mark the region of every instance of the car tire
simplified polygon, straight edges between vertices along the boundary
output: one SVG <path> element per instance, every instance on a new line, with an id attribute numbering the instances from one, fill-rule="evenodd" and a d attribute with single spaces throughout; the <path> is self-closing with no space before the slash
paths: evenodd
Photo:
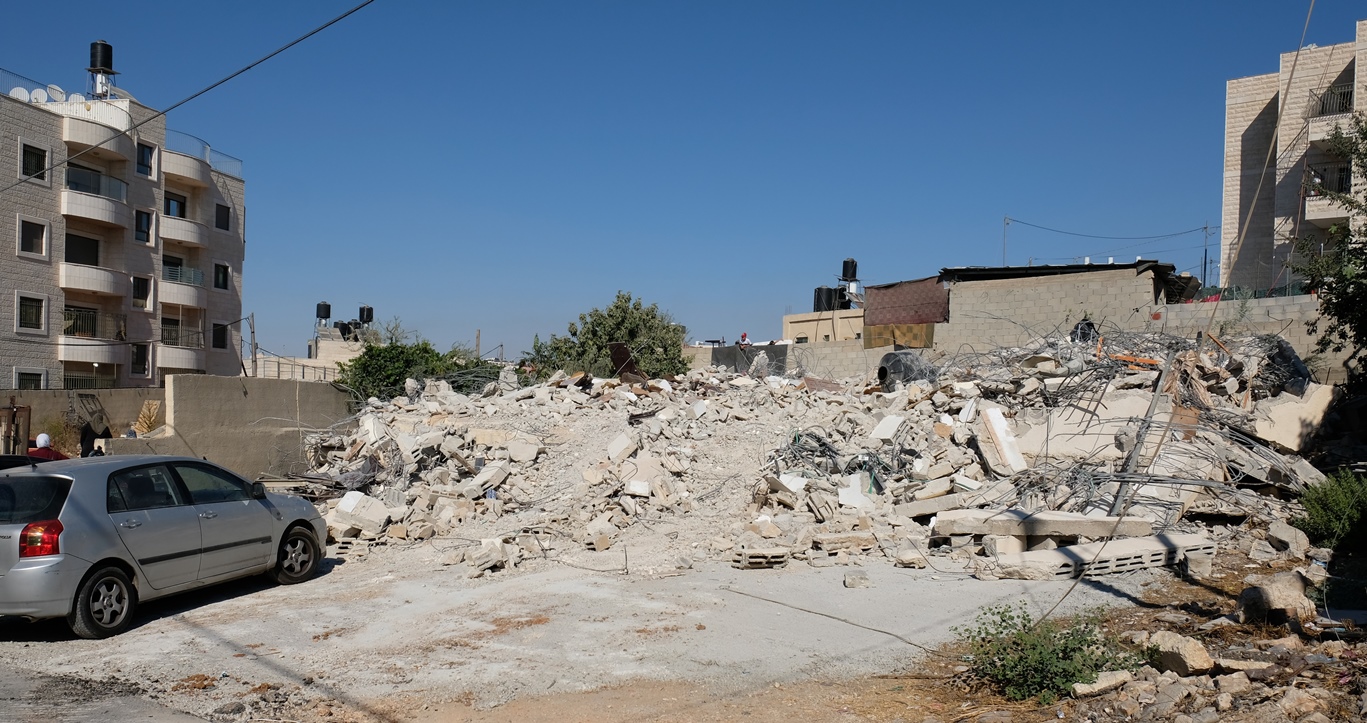
<path id="1" fill-rule="evenodd" d="M 120 568 L 110 565 L 98 568 L 88 576 L 79 589 L 72 612 L 68 616 L 68 623 L 73 632 L 80 637 L 88 639 L 106 638 L 124 632 L 132 625 L 137 604 L 137 593 L 128 575 Z"/>
<path id="2" fill-rule="evenodd" d="M 318 571 L 322 556 L 321 549 L 315 537 L 311 531 L 301 526 L 295 526 L 288 530 L 281 542 L 277 562 L 267 574 L 276 583 L 286 585 L 301 583 L 313 577 Z"/>

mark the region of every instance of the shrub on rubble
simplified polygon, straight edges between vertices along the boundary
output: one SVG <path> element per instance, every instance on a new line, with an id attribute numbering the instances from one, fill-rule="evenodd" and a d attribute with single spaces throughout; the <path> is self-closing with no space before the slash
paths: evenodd
<path id="1" fill-rule="evenodd" d="M 1046 703 L 1069 693 L 1074 683 L 1093 683 L 1101 671 L 1135 667 L 1142 662 L 1121 649 L 1118 642 L 1100 629 L 1100 613 L 1094 612 L 1063 622 L 1047 619 L 1036 624 L 1023 602 L 1016 606 L 1006 604 L 982 608 L 972 626 L 953 629 L 967 645 L 971 654 L 970 672 L 992 685 L 1008 699 L 1021 700 L 1036 697 Z"/>
<path id="2" fill-rule="evenodd" d="M 450 360 L 433 347 L 430 342 L 424 340 L 413 344 L 394 343 L 381 345 L 368 343 L 362 353 L 351 361 L 339 364 L 338 383 L 351 389 L 363 399 L 370 397 L 389 398 L 401 394 L 406 378 L 422 379 L 443 376 L 449 372 Z"/>
<path id="3" fill-rule="evenodd" d="M 645 305 L 629 293 L 619 291 L 613 303 L 604 309 L 595 308 L 579 317 L 578 323 L 570 322 L 566 336 L 553 335 L 546 343 L 535 337 L 531 351 L 523 354 L 522 365 L 534 369 L 538 376 L 544 377 L 562 369 L 568 372 L 584 371 L 597 376 L 613 376 L 618 372 L 612 366 L 610 344 L 617 342 L 625 343 L 631 351 L 636 365 L 643 374 L 655 378 L 684 373 L 688 367 L 682 353 L 686 329 L 654 304 Z"/>
<path id="4" fill-rule="evenodd" d="M 1344 469 L 1326 477 L 1320 484 L 1309 486 L 1301 498 L 1301 502 L 1305 509 L 1304 516 L 1291 519 L 1290 523 L 1304 531 L 1313 543 L 1319 546 L 1334 548 L 1347 544 L 1362 544 L 1367 536 L 1367 476 L 1356 474 L 1350 470 Z"/>

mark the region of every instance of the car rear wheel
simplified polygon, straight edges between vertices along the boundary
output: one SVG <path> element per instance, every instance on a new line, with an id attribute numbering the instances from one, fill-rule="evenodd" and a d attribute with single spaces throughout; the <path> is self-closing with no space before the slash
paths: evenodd
<path id="1" fill-rule="evenodd" d="M 314 576 L 318 569 L 321 559 L 321 550 L 312 532 L 303 527 L 296 526 L 287 531 L 281 543 L 277 562 L 267 575 L 278 584 L 298 584 Z"/>
<path id="2" fill-rule="evenodd" d="M 73 610 L 68 617 L 68 623 L 73 632 L 80 637 L 90 639 L 106 638 L 123 632 L 131 626 L 136 606 L 136 591 L 126 573 L 118 567 L 106 566 L 98 569 L 88 576 L 78 592 Z"/>

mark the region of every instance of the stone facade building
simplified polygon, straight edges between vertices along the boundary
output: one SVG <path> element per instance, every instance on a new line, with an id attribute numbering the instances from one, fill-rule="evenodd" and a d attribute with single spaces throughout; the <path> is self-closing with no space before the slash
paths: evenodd
<path id="1" fill-rule="evenodd" d="M 245 205 L 241 162 L 190 136 L 166 129 L 165 118 L 111 84 L 112 74 L 93 74 L 86 92 L 72 93 L 0 69 L 0 241 L 5 247 L 0 275 L 0 388 L 36 389 L 160 386 L 171 373 L 241 374 L 240 333 Z"/>
<path id="2" fill-rule="evenodd" d="M 1354 182 L 1347 159 L 1336 157 L 1325 148 L 1324 139 L 1356 111 L 1367 111 L 1355 68 L 1367 62 L 1367 20 L 1357 22 L 1355 41 L 1323 47 L 1308 46 L 1296 52 L 1281 53 L 1278 72 L 1227 81 L 1224 171 L 1221 240 L 1221 285 L 1263 290 L 1283 286 L 1291 280 L 1288 266 L 1295 237 L 1324 237 L 1328 227 L 1347 220 L 1347 211 L 1317 194 L 1311 187 L 1315 181 L 1332 190 L 1351 192 Z M 1246 236 L 1236 258 L 1234 250 L 1241 233 Z M 1279 108 L 1284 108 L 1282 123 L 1277 127 Z"/>

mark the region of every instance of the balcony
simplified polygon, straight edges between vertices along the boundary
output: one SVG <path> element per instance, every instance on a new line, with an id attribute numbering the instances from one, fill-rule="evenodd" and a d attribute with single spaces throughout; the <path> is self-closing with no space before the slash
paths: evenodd
<path id="1" fill-rule="evenodd" d="M 161 342 L 163 346 L 167 346 L 190 349 L 202 349 L 204 345 L 204 333 L 197 329 L 182 327 L 178 325 L 168 325 L 164 324 L 161 328 Z"/>
<path id="2" fill-rule="evenodd" d="M 156 368 L 163 369 L 193 370 L 200 371 L 205 370 L 205 351 L 201 348 L 197 349 L 162 345 L 158 349 L 156 356 Z"/>
<path id="3" fill-rule="evenodd" d="M 1326 195 L 1326 193 L 1351 194 L 1352 190 L 1351 164 L 1345 162 L 1308 166 L 1305 193 L 1304 219 L 1315 226 L 1326 229 L 1337 224 L 1345 223 L 1348 219 L 1348 210 Z"/>
<path id="4" fill-rule="evenodd" d="M 162 153 L 161 162 L 161 168 L 168 180 L 177 181 L 186 185 L 197 187 L 207 187 L 212 183 L 211 168 L 207 161 L 178 152 L 166 150 Z"/>
<path id="5" fill-rule="evenodd" d="M 59 286 L 65 290 L 86 292 L 101 295 L 122 297 L 128 294 L 130 283 L 128 275 L 122 272 L 107 268 L 62 262 L 59 266 Z"/>
<path id="6" fill-rule="evenodd" d="M 160 299 L 162 303 L 199 308 L 207 308 L 209 295 L 204 285 L 204 274 L 198 269 L 181 266 L 163 266 L 162 280 L 169 283 L 162 284 L 160 288 Z"/>
<path id="7" fill-rule="evenodd" d="M 194 136 L 174 130 L 167 129 L 165 145 L 166 150 L 204 162 L 215 171 L 239 178 L 243 178 L 243 162 L 239 159 L 211 148 L 208 143 Z"/>
<path id="8" fill-rule="evenodd" d="M 61 193 L 61 214 L 83 218 L 106 225 L 126 228 L 131 225 L 132 211 L 126 204 L 127 184 L 120 180 L 95 171 L 70 166 L 66 170 L 66 190 Z"/>
<path id="9" fill-rule="evenodd" d="M 1335 85 L 1311 91 L 1306 113 L 1309 143 L 1322 150 L 1327 148 L 1327 140 L 1335 127 L 1346 127 L 1346 122 L 1351 116 L 1354 100 L 1352 83 Z"/>
<path id="10" fill-rule="evenodd" d="M 63 311 L 63 328 L 58 340 L 58 360 L 64 362 L 77 362 L 114 365 L 122 362 L 126 350 L 127 328 L 126 315 L 99 312 L 94 310 L 67 307 Z"/>
<path id="11" fill-rule="evenodd" d="M 195 247 L 203 247 L 208 244 L 210 235 L 207 226 L 191 220 L 170 216 L 162 215 L 160 219 L 159 235 L 164 239 L 171 240 Z"/>
<path id="12" fill-rule="evenodd" d="M 95 374 L 88 372 L 69 371 L 63 370 L 63 388 L 69 390 L 104 389 L 111 389 L 117 387 L 117 376 L 113 374 Z"/>
<path id="13" fill-rule="evenodd" d="M 136 142 L 126 133 L 93 120 L 76 117 L 65 117 L 63 121 L 62 140 L 75 151 L 82 151 L 93 148 L 89 154 L 97 158 L 105 158 L 106 154 L 118 157 L 126 161 L 134 161 L 136 150 Z"/>

